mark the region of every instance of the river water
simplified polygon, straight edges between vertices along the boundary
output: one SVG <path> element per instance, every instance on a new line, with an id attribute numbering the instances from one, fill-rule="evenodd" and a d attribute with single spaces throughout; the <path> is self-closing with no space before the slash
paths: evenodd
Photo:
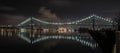
<path id="1" fill-rule="evenodd" d="M 27 42 L 23 39 L 19 37 L 15 34 L 11 34 L 13 35 L 0 35 L 0 53 L 4 53 L 8 52 L 11 53 L 9 52 L 14 53 L 24 53 L 22 52 L 27 53 L 102 53 L 101 48 L 99 46 L 95 48 L 92 48 L 84 45 L 79 42 L 73 40 L 59 39 L 50 39 L 42 41 L 39 41 L 33 44 Z M 91 40 L 87 39 L 85 40 L 89 41 Z"/>

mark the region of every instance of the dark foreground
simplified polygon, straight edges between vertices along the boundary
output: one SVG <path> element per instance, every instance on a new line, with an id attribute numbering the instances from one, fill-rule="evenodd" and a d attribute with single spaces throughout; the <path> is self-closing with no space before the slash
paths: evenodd
<path id="1" fill-rule="evenodd" d="M 30 44 L 20 38 L 16 36 L 12 36 L 14 37 L 0 37 L 0 53 L 70 53 L 68 52 L 73 53 L 102 53 L 100 48 L 93 49 L 89 47 L 83 45 L 78 42 L 70 40 L 47 40 L 40 42 L 39 42 L 35 44 Z"/>

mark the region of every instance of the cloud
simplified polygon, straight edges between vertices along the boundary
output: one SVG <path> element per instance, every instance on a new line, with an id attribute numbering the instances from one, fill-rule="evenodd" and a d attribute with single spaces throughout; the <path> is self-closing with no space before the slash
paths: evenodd
<path id="1" fill-rule="evenodd" d="M 1 8 L 0 6 L 0 10 L 5 11 L 11 11 L 16 10 L 16 8 L 7 6 L 2 6 Z"/>
<path id="2" fill-rule="evenodd" d="M 50 9 L 48 9 L 45 7 L 41 7 L 38 12 L 40 13 L 42 17 L 47 18 L 54 19 L 58 19 L 58 16 L 54 13 L 52 13 Z"/>

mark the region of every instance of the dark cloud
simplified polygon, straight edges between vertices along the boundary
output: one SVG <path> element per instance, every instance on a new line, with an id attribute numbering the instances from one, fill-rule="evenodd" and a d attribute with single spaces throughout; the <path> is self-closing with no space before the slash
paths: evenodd
<path id="1" fill-rule="evenodd" d="M 59 7 L 61 6 L 64 7 L 70 6 L 72 2 L 68 0 L 53 0 L 51 1 L 47 4 Z"/>
<path id="2" fill-rule="evenodd" d="M 3 11 L 13 11 L 17 9 L 13 7 L 3 6 L 1 8 L 0 6 L 0 10 Z"/>
<path id="3" fill-rule="evenodd" d="M 26 18 L 23 16 L 14 15 L 6 14 L 0 14 L 0 24 L 11 24 L 16 25 L 25 20 Z"/>
<path id="4" fill-rule="evenodd" d="M 72 20 L 76 18 L 80 19 L 82 16 L 82 18 L 90 15 L 94 13 L 95 14 L 106 17 L 109 16 L 107 17 L 112 17 L 115 15 L 112 15 L 118 13 L 119 9 L 120 9 L 119 4 L 120 6 L 120 2 L 118 1 L 112 0 L 114 1 L 108 0 L 110 1 L 100 0 L 0 0 L 0 15 L 6 14 L 8 14 L 0 17 L 1 23 L 8 22 L 8 23 L 11 22 L 11 23 L 15 21 L 14 20 L 17 22 L 14 23 L 18 22 L 16 20 L 18 20 L 20 17 L 20 20 L 22 19 L 21 16 L 28 17 L 34 16 L 45 17 L 47 19 L 49 18 L 55 20 L 53 19 L 57 19 L 59 18 L 64 20 L 66 16 L 68 20 L 70 18 Z M 3 18 L 6 17 L 8 18 Z M 1 21 L 4 20 L 6 21 Z"/>
<path id="5" fill-rule="evenodd" d="M 53 19 L 58 19 L 57 15 L 56 14 L 51 12 L 51 10 L 46 8 L 47 7 L 41 7 L 38 12 L 40 13 L 42 17 Z"/>
<path id="6" fill-rule="evenodd" d="M 113 9 L 109 10 L 105 10 L 101 12 L 108 13 L 113 13 L 120 12 L 120 10 L 118 9 Z"/>
<path id="7" fill-rule="evenodd" d="M 49 9 L 46 7 L 40 7 L 38 11 L 38 13 L 39 13 L 41 18 L 40 19 L 45 21 L 54 22 L 60 22 L 60 17 L 56 15 L 56 13 L 51 11 L 51 9 Z M 39 17 L 38 18 L 39 20 Z"/>

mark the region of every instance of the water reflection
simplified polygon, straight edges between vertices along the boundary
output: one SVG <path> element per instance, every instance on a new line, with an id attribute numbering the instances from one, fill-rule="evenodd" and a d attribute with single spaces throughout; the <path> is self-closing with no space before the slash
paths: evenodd
<path id="1" fill-rule="evenodd" d="M 74 41 L 77 42 L 77 44 L 79 43 L 80 44 L 79 46 L 79 48 L 76 48 L 77 50 L 81 48 L 84 48 L 85 49 L 84 47 L 86 47 L 86 50 L 87 48 L 90 49 L 90 50 L 87 51 L 91 51 L 91 49 L 96 50 L 96 49 L 100 51 L 98 48 L 99 48 L 98 44 L 92 38 L 88 33 L 81 33 L 81 34 L 78 34 L 78 33 L 71 33 L 71 34 L 69 33 L 68 34 L 66 33 L 66 34 L 64 34 L 62 33 L 62 34 L 57 34 L 57 33 L 48 33 L 48 34 L 45 34 L 45 33 L 37 33 L 41 31 L 35 31 L 35 32 L 33 32 L 33 34 L 29 33 L 32 32 L 29 30 L 27 32 L 21 32 L 18 29 L 10 30 L 10 29 L 2 29 L 0 30 L 0 35 L 2 39 L 2 37 L 11 37 L 12 38 L 12 37 L 15 37 L 16 38 L 16 37 L 18 37 L 22 39 L 22 42 L 24 40 L 24 41 L 27 41 L 28 43 L 30 43 L 31 46 L 31 43 L 32 43 L 32 46 L 35 46 L 36 47 L 35 45 L 43 44 L 40 46 L 41 47 L 41 46 L 45 46 L 45 47 L 47 46 L 51 48 L 51 45 L 50 44 L 47 45 L 47 44 L 44 43 L 47 43 L 48 41 L 50 41 L 50 40 L 55 40 L 55 42 L 53 42 L 51 41 L 52 43 L 56 43 L 58 39 L 61 42 L 56 44 L 53 44 L 57 46 L 54 46 L 54 48 L 52 48 L 54 50 L 54 48 L 59 47 L 62 44 L 62 46 L 70 48 L 69 47 L 72 47 L 71 44 L 73 44 L 76 45 L 75 47 L 77 46 L 76 43 L 74 44 Z M 40 53 L 42 50 L 44 51 L 44 49 L 41 49 L 44 48 L 44 47 L 41 48 L 36 48 L 36 49 L 34 49 L 35 51 L 37 50 L 40 49 Z M 16 42 L 20 42 L 18 41 L 15 38 Z M 69 46 L 67 45 L 66 44 L 68 44 L 69 43 Z M 64 42 L 64 41 L 67 41 L 67 42 Z M 81 45 L 82 47 L 80 47 L 80 45 Z M 63 41 L 62 43 L 61 41 Z M 65 43 L 65 45 L 63 45 Z M 48 46 L 48 45 L 50 45 L 50 46 Z M 20 40 L 20 39 L 17 39 Z M 32 48 L 32 47 L 29 47 Z M 8 39 L 10 39 L 8 38 Z M 46 41 L 44 42 L 44 41 Z M 14 41 L 13 41 L 14 42 Z M 45 45 L 44 45 L 45 44 Z M 60 44 L 60 45 L 59 45 Z M 74 46 L 73 46 L 74 47 Z M 29 50 L 29 49 L 28 49 Z M 49 51 L 48 51 L 49 52 Z"/>

